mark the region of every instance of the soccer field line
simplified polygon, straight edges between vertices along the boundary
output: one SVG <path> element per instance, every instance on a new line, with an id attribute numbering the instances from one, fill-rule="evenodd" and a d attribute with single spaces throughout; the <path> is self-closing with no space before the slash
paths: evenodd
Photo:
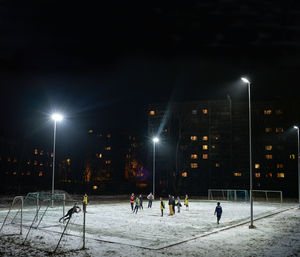
<path id="1" fill-rule="evenodd" d="M 249 220 L 231 226 L 227 226 L 216 231 L 205 233 L 201 235 L 186 239 L 179 242 L 174 243 L 161 247 L 159 247 L 152 250 L 161 250 L 184 243 L 201 238 L 227 230 L 248 224 L 250 222 Z M 291 207 L 286 209 L 273 213 L 269 214 L 268 214 L 264 216 L 253 219 L 255 221 L 257 221 L 266 218 L 288 211 L 292 209 L 295 209 L 295 207 Z"/>

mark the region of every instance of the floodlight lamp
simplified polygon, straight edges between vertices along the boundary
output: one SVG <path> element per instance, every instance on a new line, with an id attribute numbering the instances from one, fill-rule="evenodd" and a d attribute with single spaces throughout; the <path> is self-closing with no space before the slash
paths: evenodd
<path id="1" fill-rule="evenodd" d="M 61 114 L 55 113 L 53 114 L 51 115 L 53 116 L 51 116 L 54 121 L 59 121 L 63 120 L 63 116 Z"/>
<path id="2" fill-rule="evenodd" d="M 159 142 L 159 138 L 155 137 L 153 139 L 154 144 L 155 143 Z"/>
<path id="3" fill-rule="evenodd" d="M 247 79 L 243 77 L 242 76 L 241 80 L 246 83 L 250 84 L 250 81 Z"/>
<path id="4" fill-rule="evenodd" d="M 299 127 L 297 126 L 293 126 L 294 129 L 298 129 L 299 131 Z"/>

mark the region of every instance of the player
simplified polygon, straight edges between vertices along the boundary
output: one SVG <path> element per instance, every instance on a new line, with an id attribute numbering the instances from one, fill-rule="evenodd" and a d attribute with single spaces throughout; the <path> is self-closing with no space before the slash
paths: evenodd
<path id="1" fill-rule="evenodd" d="M 132 211 L 134 211 L 134 207 L 135 197 L 133 192 L 130 197 L 130 202 Z"/>
<path id="2" fill-rule="evenodd" d="M 83 202 L 83 212 L 86 213 L 87 212 L 86 209 L 88 202 L 88 198 L 87 194 L 84 194 L 82 204 Z"/>
<path id="3" fill-rule="evenodd" d="M 135 203 L 135 207 L 133 213 L 136 213 L 137 215 L 138 210 L 140 207 L 140 199 L 137 197 L 136 196 Z"/>
<path id="4" fill-rule="evenodd" d="M 221 218 L 222 212 L 222 207 L 220 206 L 220 202 L 218 202 L 216 207 L 215 210 L 214 215 L 218 214 L 217 215 L 217 223 L 218 225 Z"/>
<path id="5" fill-rule="evenodd" d="M 148 201 L 148 208 L 151 208 L 152 206 L 152 202 L 154 198 L 154 197 L 151 191 L 150 193 L 147 197 Z"/>
<path id="6" fill-rule="evenodd" d="M 186 193 L 185 198 L 184 205 L 186 206 L 186 210 L 189 210 L 189 199 L 187 194 Z"/>
<path id="7" fill-rule="evenodd" d="M 182 205 L 181 204 L 180 198 L 178 195 L 177 199 L 177 203 L 176 204 L 178 212 L 179 213 L 180 213 L 180 209 Z"/>
<path id="8" fill-rule="evenodd" d="M 165 208 L 165 203 L 163 199 L 162 198 L 161 196 L 160 198 L 161 204 L 160 205 L 161 213 L 161 217 L 163 217 L 163 211 Z"/>
<path id="9" fill-rule="evenodd" d="M 78 213 L 82 210 L 81 209 L 78 205 L 77 207 L 77 202 L 72 208 L 68 210 L 67 214 L 59 219 L 59 221 L 60 223 L 62 219 L 63 221 L 71 219 L 71 218 L 73 214 L 74 213 Z"/>

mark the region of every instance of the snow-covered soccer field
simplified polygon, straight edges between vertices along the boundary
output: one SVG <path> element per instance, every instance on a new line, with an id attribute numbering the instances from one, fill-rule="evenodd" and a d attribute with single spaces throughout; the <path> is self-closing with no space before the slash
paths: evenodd
<path id="1" fill-rule="evenodd" d="M 101 242 L 110 242 L 114 245 L 125 246 L 130 246 L 152 250 L 160 250 L 178 243 L 187 242 L 205 235 L 249 221 L 250 212 L 249 203 L 241 202 L 229 202 L 225 201 L 221 202 L 223 213 L 220 224 L 216 225 L 216 216 L 213 215 L 217 201 L 191 200 L 188 212 L 183 205 L 180 213 L 177 213 L 173 216 L 168 216 L 169 211 L 167 203 L 163 218 L 160 215 L 160 206 L 158 201 L 154 202 L 152 208 L 147 208 L 147 202 L 144 203 L 144 209 L 135 214 L 132 213 L 128 202 L 122 202 L 106 203 L 88 206 L 86 217 L 86 248 L 94 248 Z M 32 229 L 27 240 L 33 247 L 49 251 L 53 251 L 65 226 L 57 221 L 62 215 L 62 208 L 49 208 L 42 220 L 38 230 Z M 66 231 L 67 235 L 62 240 L 57 252 L 80 249 L 82 246 L 82 230 L 83 212 L 78 214 L 74 214 Z M 266 216 L 296 206 L 294 204 L 262 203 L 254 202 L 254 219 Z M 28 229 L 34 217 L 34 209 L 28 210 L 24 209 L 23 220 L 25 226 L 23 229 L 23 239 L 26 236 Z M 18 234 L 19 227 L 15 225 L 5 225 L 0 235 Z M 8 210 L 1 209 L 0 214 L 1 225 Z M 66 210 L 70 209 L 69 205 Z"/>

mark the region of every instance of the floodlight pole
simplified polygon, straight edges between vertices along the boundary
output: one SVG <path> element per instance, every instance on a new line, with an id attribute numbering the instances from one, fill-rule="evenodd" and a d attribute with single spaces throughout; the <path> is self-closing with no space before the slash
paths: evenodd
<path id="1" fill-rule="evenodd" d="M 251 94 L 250 87 L 250 83 L 249 81 L 247 82 L 248 86 L 249 104 L 249 164 L 250 182 L 250 220 L 250 224 L 249 228 L 254 228 L 253 221 L 253 199 L 252 195 L 253 185 L 252 164 L 252 132 L 251 127 L 252 129 L 251 120 Z"/>
<path id="2" fill-rule="evenodd" d="M 249 80 L 245 78 L 241 78 L 242 81 L 247 84 L 248 88 L 248 92 L 249 116 L 249 166 L 250 184 L 250 207 L 250 224 L 249 228 L 251 229 L 256 227 L 253 224 L 253 199 L 252 195 L 253 185 L 252 164 L 252 132 L 251 127 L 252 129 L 251 120 L 251 95 L 250 86 L 251 84 Z"/>
<path id="3" fill-rule="evenodd" d="M 153 196 L 155 199 L 155 143 L 156 143 L 154 139 L 153 141 Z"/>
<path id="4" fill-rule="evenodd" d="M 53 167 L 52 172 L 52 206 L 53 208 L 53 204 L 54 190 L 54 182 L 55 166 L 55 151 L 56 135 L 56 119 L 54 119 L 54 134 L 53 149 L 53 164 L 51 165 L 53 165 L 52 169 Z"/>
<path id="5" fill-rule="evenodd" d="M 299 128 L 298 126 L 294 126 L 294 127 L 297 131 L 297 161 L 298 177 L 298 195 L 299 207 L 298 207 L 300 210 L 300 177 L 299 162 L 299 154 L 300 150 L 299 146 L 300 148 L 299 139 Z"/>

